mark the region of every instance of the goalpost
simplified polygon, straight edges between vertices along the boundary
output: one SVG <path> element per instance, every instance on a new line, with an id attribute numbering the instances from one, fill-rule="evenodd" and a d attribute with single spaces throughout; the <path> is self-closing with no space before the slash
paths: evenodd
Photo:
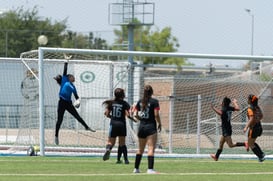
<path id="1" fill-rule="evenodd" d="M 108 133 L 109 120 L 103 114 L 103 109 L 102 102 L 107 99 L 111 99 L 115 88 L 119 87 L 125 89 L 127 93 L 127 100 L 133 102 L 140 98 L 137 96 L 129 96 L 132 86 L 129 82 L 130 66 L 127 61 L 108 61 L 100 60 L 105 57 L 96 56 L 90 53 L 90 50 L 77 50 L 65 49 L 59 50 L 53 49 L 46 51 L 40 48 L 39 51 L 34 51 L 26 52 L 21 54 L 21 60 L 29 71 L 34 66 L 39 74 L 36 78 L 39 82 L 39 103 L 37 106 L 39 115 L 39 136 L 35 135 L 40 138 L 34 143 L 29 142 L 30 145 L 40 144 L 40 154 L 45 155 L 45 145 L 48 149 L 46 150 L 63 150 L 63 152 L 87 152 L 89 146 L 93 147 L 101 152 L 104 148 Z M 62 126 L 66 128 L 60 130 L 60 147 L 57 149 L 53 142 L 53 138 L 56 119 L 58 87 L 56 83 L 52 78 L 58 74 L 62 74 L 65 55 L 72 57 L 68 65 L 68 73 L 74 74 L 76 79 L 75 83 L 81 100 L 81 106 L 78 110 L 79 113 L 92 129 L 97 129 L 96 133 L 87 132 L 67 113 Z M 128 146 L 136 144 L 136 137 L 132 127 L 132 122 L 127 122 L 128 132 L 127 138 Z M 137 93 L 139 90 L 141 75 L 141 69 L 136 68 L 134 74 L 136 86 L 133 87 Z M 52 90 L 53 86 L 56 90 Z M 70 125 L 66 125 L 68 121 Z M 83 141 L 85 140 L 93 140 L 91 141 Z M 17 136 L 22 138 L 22 135 Z"/>
<path id="2" fill-rule="evenodd" d="M 119 87 L 126 89 L 126 100 L 133 104 L 141 97 L 143 84 L 151 84 L 154 89 L 154 96 L 159 99 L 161 108 L 160 114 L 162 119 L 163 129 L 159 135 L 157 153 L 170 156 L 175 155 L 191 154 L 195 155 L 213 153 L 216 149 L 221 133 L 220 120 L 210 108 L 210 103 L 220 104 L 224 96 L 238 99 L 242 111 L 234 113 L 232 121 L 233 129 L 233 141 L 246 141 L 246 135 L 242 132 L 246 119 L 247 95 L 251 93 L 258 95 L 260 99 L 259 103 L 265 112 L 264 133 L 258 140 L 262 147 L 271 153 L 272 147 L 271 141 L 273 134 L 271 130 L 272 126 L 271 118 L 272 114 L 270 108 L 273 104 L 271 100 L 272 94 L 272 62 L 262 63 L 258 71 L 242 71 L 225 68 L 216 69 L 214 74 L 209 68 L 203 69 L 188 67 L 183 67 L 181 72 L 177 71 L 175 66 L 157 65 L 141 65 L 141 60 L 146 57 L 175 57 L 199 59 L 210 59 L 272 61 L 273 57 L 269 56 L 255 56 L 175 53 L 128 51 L 94 50 L 55 48 L 40 47 L 38 51 L 23 52 L 20 59 L 24 64 L 25 70 L 32 74 L 39 81 L 38 88 L 39 100 L 35 98 L 36 111 L 33 110 L 32 102 L 28 100 L 24 103 L 24 107 L 30 107 L 34 115 L 27 114 L 26 121 L 36 125 L 22 126 L 18 131 L 16 145 L 40 145 L 40 154 L 45 155 L 57 153 L 62 155 L 69 154 L 103 154 L 108 132 L 109 121 L 103 115 L 103 108 L 101 104 L 104 100 L 112 98 L 114 88 Z M 81 100 L 81 107 L 77 110 L 90 127 L 97 129 L 96 133 L 87 132 L 66 112 L 60 132 L 60 145 L 54 145 L 54 132 L 56 121 L 59 86 L 52 78 L 58 74 L 62 74 L 64 59 L 63 54 L 72 55 L 69 65 L 68 72 L 74 74 L 76 79 L 75 83 Z M 138 125 L 129 121 L 128 126 L 126 145 L 128 143 L 129 153 L 137 148 L 136 130 Z M 225 149 L 222 155 L 235 153 L 246 154 L 242 148 L 234 149 Z M 128 62 L 128 56 L 134 57 L 135 63 Z M 33 67 L 37 72 L 31 71 Z M 220 73 L 216 73 L 221 69 Z"/>

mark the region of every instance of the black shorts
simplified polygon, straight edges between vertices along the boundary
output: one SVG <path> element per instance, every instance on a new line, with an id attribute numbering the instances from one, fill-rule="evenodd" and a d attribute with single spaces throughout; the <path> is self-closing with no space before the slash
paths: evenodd
<path id="1" fill-rule="evenodd" d="M 157 130 L 155 125 L 153 124 L 141 124 L 140 122 L 138 133 L 138 137 L 141 138 L 145 138 L 158 132 L 157 131 Z"/>
<path id="2" fill-rule="evenodd" d="M 232 129 L 230 128 L 222 128 L 222 134 L 224 137 L 229 136 L 233 135 L 232 134 Z"/>
<path id="3" fill-rule="evenodd" d="M 262 135 L 263 129 L 261 123 L 256 123 L 258 124 L 255 124 L 253 128 L 250 128 L 248 133 L 248 137 L 252 138 L 256 138 Z"/>
<path id="4" fill-rule="evenodd" d="M 126 124 L 122 122 L 116 122 L 118 123 L 114 123 L 110 124 L 109 131 L 109 137 L 116 138 L 114 137 L 121 136 L 127 136 Z"/>

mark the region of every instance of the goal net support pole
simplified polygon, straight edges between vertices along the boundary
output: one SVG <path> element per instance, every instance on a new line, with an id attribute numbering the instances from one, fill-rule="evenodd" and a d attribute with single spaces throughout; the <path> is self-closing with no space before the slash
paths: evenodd
<path id="1" fill-rule="evenodd" d="M 44 53 L 41 47 L 39 47 L 38 51 L 39 63 L 38 61 L 39 79 L 39 113 L 40 131 L 40 155 L 43 156 L 45 155 L 45 147 L 44 130 L 44 95 L 44 81 L 43 76 L 44 78 L 43 63 L 43 55 Z"/>
<path id="2" fill-rule="evenodd" d="M 201 127 L 200 129 L 200 127 L 201 123 L 200 125 L 201 121 L 201 95 L 198 95 L 197 111 L 197 146 L 196 150 L 197 148 L 196 153 L 199 154 L 200 154 L 200 146 L 201 140 L 200 136 L 201 138 L 200 132 Z"/>

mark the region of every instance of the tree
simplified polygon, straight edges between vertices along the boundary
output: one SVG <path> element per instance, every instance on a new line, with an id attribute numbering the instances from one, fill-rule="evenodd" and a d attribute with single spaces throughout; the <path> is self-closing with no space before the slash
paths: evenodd
<path id="1" fill-rule="evenodd" d="M 161 30 L 157 29 L 154 31 L 152 31 L 150 26 L 145 26 L 135 25 L 134 30 L 134 50 L 139 51 L 162 52 L 176 52 L 179 47 L 178 39 L 171 34 L 171 29 L 170 27 L 166 27 Z M 121 30 L 114 29 L 114 33 L 117 38 L 115 39 L 115 43 L 113 47 L 113 49 L 125 49 L 128 44 L 128 27 L 126 26 L 121 26 Z M 151 64 L 149 63 L 158 64 L 174 64 L 178 66 L 180 66 L 186 64 L 186 60 L 183 58 L 170 58 L 166 57 L 162 58 L 156 57 L 155 58 L 151 57 L 145 57 L 143 61 L 144 64 Z"/>
<path id="2" fill-rule="evenodd" d="M 2 14 L 0 17 L 0 27 L 5 27 L 0 29 L 0 56 L 13 57 L 19 57 L 20 53 L 28 51 L 35 49 L 39 46 L 37 41 L 38 35 L 44 34 L 48 37 L 49 41 L 48 42 L 48 46 L 60 46 L 62 41 L 60 34 L 67 28 L 66 24 L 66 20 L 58 22 L 52 23 L 50 19 L 47 18 L 43 20 L 38 16 L 38 11 L 36 6 L 31 10 L 24 10 L 22 7 L 15 10 L 12 10 Z"/>
<path id="3" fill-rule="evenodd" d="M 48 42 L 46 46 L 51 47 L 75 48 L 106 49 L 111 48 L 107 45 L 107 41 L 99 37 L 94 37 L 92 31 L 87 35 L 82 34 L 67 30 L 67 19 L 57 22 L 57 21 L 53 23 L 49 18 L 41 19 L 38 15 L 38 11 L 36 6 L 32 9 L 24 10 L 22 6 L 20 8 L 13 10 L 7 12 L 0 15 L 0 56 L 7 57 L 19 57 L 22 52 L 33 50 L 38 48 L 37 38 L 42 34 L 46 35 L 48 39 Z"/>
<path id="4" fill-rule="evenodd" d="M 67 31 L 63 36 L 62 48 L 63 47 L 67 48 L 71 48 L 90 49 L 108 49 L 110 48 L 107 43 L 107 41 L 99 37 L 94 37 L 93 32 L 91 32 L 87 35 L 81 34 L 83 33 L 78 33 L 70 31 Z"/>

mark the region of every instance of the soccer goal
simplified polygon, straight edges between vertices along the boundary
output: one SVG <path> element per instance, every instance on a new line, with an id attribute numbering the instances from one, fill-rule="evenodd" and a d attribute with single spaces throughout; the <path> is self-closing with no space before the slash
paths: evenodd
<path id="1" fill-rule="evenodd" d="M 60 50 L 48 49 L 49 51 L 41 49 L 38 51 L 33 51 L 22 53 L 21 59 L 27 71 L 34 74 L 33 78 L 39 86 L 35 89 L 40 99 L 37 98 L 35 103 L 31 103 L 28 98 L 26 104 L 34 105 L 36 112 L 36 116 L 31 119 L 25 118 L 27 123 L 22 124 L 27 128 L 20 126 L 16 144 L 35 145 L 40 145 L 40 151 L 42 156 L 46 150 L 57 150 L 65 152 L 80 152 L 82 153 L 90 151 L 90 147 L 95 152 L 100 152 L 104 149 L 108 135 L 109 123 L 109 119 L 104 116 L 104 107 L 101 105 L 104 100 L 113 98 L 114 89 L 119 87 L 125 89 L 127 93 L 127 101 L 133 103 L 140 97 L 136 96 L 128 96 L 132 91 L 132 86 L 135 92 L 139 92 L 141 76 L 143 75 L 140 68 L 134 69 L 133 75 L 135 85 L 129 84 L 130 66 L 126 60 L 110 61 L 110 57 L 93 54 L 87 50 L 70 50 L 64 49 Z M 81 101 L 81 105 L 78 111 L 81 116 L 90 127 L 96 130 L 95 133 L 87 131 L 67 112 L 60 130 L 59 137 L 60 144 L 57 148 L 54 144 L 54 134 L 57 117 L 57 110 L 59 86 L 53 78 L 58 74 L 62 74 L 64 66 L 64 64 L 68 59 L 68 73 L 74 75 L 76 79 L 75 84 Z M 127 122 L 128 132 L 128 146 L 131 144 L 136 145 L 136 137 L 132 127 L 132 122 Z M 39 73 L 39 76 L 35 76 L 35 72 L 31 72 L 32 69 Z M 32 139 L 24 139 L 29 136 Z M 26 94 L 30 94 L 30 89 Z"/>
<path id="2" fill-rule="evenodd" d="M 251 93 L 259 96 L 259 102 L 265 113 L 264 123 L 264 134 L 258 141 L 266 153 L 271 153 L 272 147 L 271 141 L 273 136 L 272 129 L 272 74 L 271 70 L 273 57 L 269 56 L 249 56 L 175 53 L 143 52 L 73 49 L 41 47 L 37 50 L 22 53 L 19 61 L 0 60 L 1 68 L 5 73 L 4 77 L 10 74 L 9 67 L 13 70 L 20 69 L 20 78 L 14 77 L 15 81 L 6 81 L 10 90 L 19 87 L 20 91 L 10 96 L 12 92 L 5 91 L 6 95 L 14 105 L 20 99 L 20 105 L 17 112 L 13 110 L 18 120 L 13 129 L 16 133 L 13 150 L 32 145 L 40 145 L 40 155 L 58 154 L 62 155 L 91 154 L 103 154 L 108 135 L 109 121 L 103 114 L 104 110 L 102 102 L 113 97 L 113 90 L 118 87 L 124 88 L 126 92 L 126 100 L 131 104 L 135 103 L 142 95 L 143 84 L 151 84 L 154 89 L 154 96 L 159 99 L 161 108 L 160 113 L 163 125 L 163 129 L 158 138 L 157 154 L 170 156 L 207 154 L 213 152 L 217 149 L 219 138 L 221 134 L 220 119 L 210 108 L 211 103 L 219 105 L 225 96 L 237 99 L 242 110 L 233 114 L 233 141 L 246 141 L 246 136 L 243 132 L 243 128 L 246 122 L 247 95 Z M 75 85 L 81 100 L 81 107 L 77 110 L 90 127 L 96 129 L 95 133 L 86 131 L 70 114 L 66 112 L 59 135 L 60 145 L 54 145 L 54 134 L 57 117 L 57 110 L 59 86 L 53 78 L 58 74 L 62 75 L 65 57 L 70 57 L 68 68 L 68 72 L 76 77 Z M 142 65 L 141 60 L 148 57 L 159 59 L 169 57 L 189 58 L 202 60 L 209 59 L 241 60 L 259 61 L 259 68 L 247 71 L 240 69 L 234 69 L 226 67 L 189 67 L 185 66 L 178 70 L 176 66 L 169 66 L 156 64 L 150 65 Z M 127 143 L 130 153 L 134 153 L 137 146 L 136 132 L 138 124 L 133 123 L 128 120 Z M 2 120 L 12 120 L 11 107 L 1 105 Z M 228 154 L 235 156 L 246 153 L 242 147 L 233 149 L 225 149 L 223 155 Z M 134 58 L 134 62 L 128 61 L 129 57 Z"/>

